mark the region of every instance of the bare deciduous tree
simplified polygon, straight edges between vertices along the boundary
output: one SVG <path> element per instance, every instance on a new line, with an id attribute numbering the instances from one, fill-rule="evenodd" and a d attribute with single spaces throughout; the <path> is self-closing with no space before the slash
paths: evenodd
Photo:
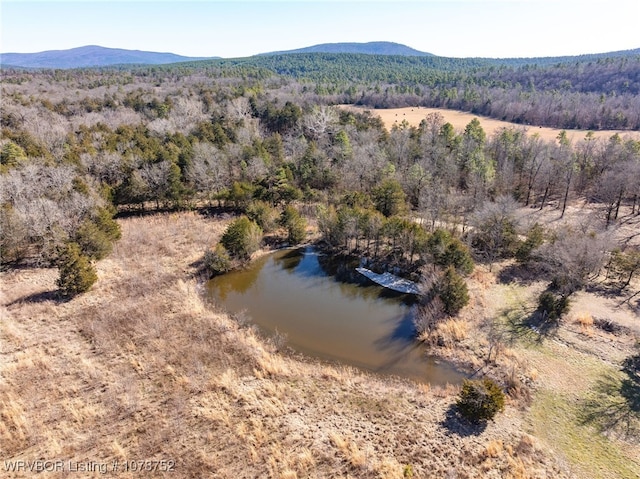
<path id="1" fill-rule="evenodd" d="M 210 206 L 217 193 L 226 187 L 229 183 L 229 169 L 224 155 L 220 150 L 210 143 L 196 143 L 193 148 L 193 158 L 186 175 L 189 182 L 197 192 L 204 195 Z"/>
<path id="2" fill-rule="evenodd" d="M 596 278 L 604 265 L 605 258 L 612 242 L 609 234 L 595 231 L 587 228 L 577 229 L 567 226 L 556 229 L 553 239 L 535 250 L 533 254 L 537 259 L 538 263 L 551 274 L 555 286 L 563 295 L 567 296 L 585 287 L 588 282 Z"/>
<path id="3" fill-rule="evenodd" d="M 334 107 L 322 105 L 313 108 L 313 110 L 305 115 L 302 120 L 303 128 L 309 138 L 313 139 L 321 143 L 325 136 L 334 132 L 338 124 L 338 115 Z"/>
<path id="4" fill-rule="evenodd" d="M 511 196 L 500 196 L 493 202 L 487 202 L 471 216 L 472 235 L 472 244 L 476 252 L 489 263 L 491 269 L 493 264 L 498 258 L 511 256 L 515 252 L 517 221 L 515 213 L 518 206 Z"/>

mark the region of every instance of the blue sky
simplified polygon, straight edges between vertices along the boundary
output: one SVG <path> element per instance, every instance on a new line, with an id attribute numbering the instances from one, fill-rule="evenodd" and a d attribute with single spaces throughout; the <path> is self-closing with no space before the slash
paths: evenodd
<path id="1" fill-rule="evenodd" d="M 106 47 L 169 52 L 190 56 L 242 57 L 265 52 L 298 48 L 323 43 L 347 42 L 392 41 L 438 55 L 456 57 L 521 57 L 571 55 L 640 48 L 640 0 L 479 0 L 451 1 L 421 0 L 399 1 L 377 0 L 370 1 L 306 0 L 217 1 L 213 0 L 181 1 L 158 0 L 126 1 L 110 0 L 40 1 L 0 0 L 0 52 L 34 52 L 75 47 L 92 44 Z"/>

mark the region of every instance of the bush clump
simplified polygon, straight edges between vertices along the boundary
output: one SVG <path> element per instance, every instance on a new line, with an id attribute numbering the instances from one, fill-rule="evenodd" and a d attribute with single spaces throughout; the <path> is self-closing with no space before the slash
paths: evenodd
<path id="1" fill-rule="evenodd" d="M 263 232 L 268 233 L 276 229 L 278 222 L 278 210 L 269 204 L 263 201 L 253 201 L 248 206 L 246 210 L 246 214 L 248 218 L 256 223 L 262 228 Z"/>
<path id="2" fill-rule="evenodd" d="M 515 256 L 518 262 L 522 264 L 529 262 L 535 249 L 540 247 L 544 241 L 544 230 L 542 226 L 536 223 L 528 230 L 526 239 L 520 242 L 515 252 Z"/>
<path id="3" fill-rule="evenodd" d="M 249 259 L 252 254 L 260 248 L 263 234 L 263 230 L 254 222 L 250 220 L 244 215 L 231 223 L 225 231 L 221 239 L 221 243 L 232 257 L 243 261 Z"/>
<path id="4" fill-rule="evenodd" d="M 495 381 L 486 378 L 481 380 L 465 380 L 458 398 L 456 405 L 460 414 L 469 421 L 476 423 L 493 419 L 497 413 L 504 409 L 505 397 L 503 392 Z"/>
<path id="5" fill-rule="evenodd" d="M 113 218 L 113 212 L 105 208 L 98 208 L 93 217 L 86 219 L 79 227 L 75 236 L 75 241 L 80 247 L 83 254 L 94 260 L 99 260 L 104 258 L 109 255 L 113 247 L 113 243 L 120 239 L 121 235 L 121 231 L 119 225 Z"/>
<path id="6" fill-rule="evenodd" d="M 570 310 L 570 302 L 568 297 L 563 295 L 557 295 L 552 292 L 547 290 L 540 294 L 538 301 L 538 309 L 542 314 L 545 320 L 553 321 L 557 321 Z"/>
<path id="7" fill-rule="evenodd" d="M 284 210 L 281 216 L 280 223 L 287 231 L 287 241 L 292 245 L 296 245 L 302 243 L 306 238 L 306 229 L 307 225 L 305 220 L 293 206 L 288 205 Z"/>
<path id="8" fill-rule="evenodd" d="M 457 272 L 464 275 L 470 274 L 474 268 L 474 263 L 470 252 L 467 246 L 461 241 L 453 236 L 447 231 L 439 228 L 427 238 L 427 249 L 432 256 L 434 264 L 446 268 L 450 266 L 454 266 Z"/>
<path id="9" fill-rule="evenodd" d="M 82 254 L 79 244 L 74 243 L 69 243 L 62 252 L 59 259 L 59 277 L 57 284 L 60 289 L 62 296 L 69 298 L 88 291 L 97 280 L 97 273 L 89 258 Z"/>
<path id="10" fill-rule="evenodd" d="M 205 253 L 203 263 L 204 261 L 204 268 L 210 277 L 226 273 L 233 269 L 233 261 L 227 250 L 222 244 L 218 243 L 213 249 L 208 249 Z"/>

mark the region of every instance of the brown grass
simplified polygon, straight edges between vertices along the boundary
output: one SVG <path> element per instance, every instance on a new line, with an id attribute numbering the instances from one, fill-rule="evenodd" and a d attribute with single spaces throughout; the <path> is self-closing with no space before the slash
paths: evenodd
<path id="1" fill-rule="evenodd" d="M 438 345 L 447 348 L 455 347 L 459 342 L 467 338 L 470 325 L 466 320 L 453 318 L 449 318 L 437 324 L 436 328 L 432 331 L 425 332 L 420 335 L 420 340 L 433 346 Z"/>
<path id="2" fill-rule="evenodd" d="M 486 453 L 487 457 L 495 458 L 499 456 L 502 452 L 504 450 L 504 446 L 502 441 L 498 439 L 499 440 L 493 440 L 489 442 L 486 446 Z"/>
<path id="3" fill-rule="evenodd" d="M 593 330 L 592 330 L 594 323 L 594 318 L 587 312 L 582 312 L 575 315 L 574 322 L 580 327 L 580 331 L 584 334 L 589 335 L 593 335 Z"/>
<path id="4" fill-rule="evenodd" d="M 516 477 L 522 464 L 503 452 L 485 462 L 486 444 L 502 444 L 505 450 L 518 450 L 525 416 L 512 407 L 476 435 L 459 434 L 460 425 L 446 417 L 456 391 L 366 375 L 355 370 L 297 361 L 280 355 L 253 330 L 204 304 L 195 272 L 204 249 L 218 239 L 226 223 L 191 213 L 120 220 L 124 234 L 111 256 L 98 264 L 99 280 L 91 291 L 66 303 L 55 302 L 56 271 L 43 269 L 2 272 L 2 320 L 0 324 L 0 449 L 2 460 L 35 460 L 92 461 L 111 465 L 115 460 L 175 460 L 174 472 L 155 475 L 165 477 L 267 478 L 400 477 L 408 465 L 416 477 Z M 538 471 L 538 477 L 571 477 L 570 473 L 548 453 L 522 454 L 517 457 Z M 29 471 L 10 473 L 1 465 L 3 477 L 31 477 Z M 119 471 L 118 477 L 140 477 L 140 473 Z M 99 471 L 82 477 L 101 477 Z"/>
<path id="5" fill-rule="evenodd" d="M 343 105 L 342 107 L 361 111 L 367 109 L 381 118 L 386 128 L 390 130 L 394 126 L 406 121 L 412 126 L 418 126 L 427 115 L 433 113 L 439 113 L 444 117 L 444 121 L 452 124 L 456 130 L 463 131 L 470 121 L 474 118 L 478 118 L 485 132 L 490 135 L 503 128 L 523 128 L 523 126 L 470 113 L 440 108 L 412 107 L 386 109 L 373 109 Z M 528 126 L 526 131 L 531 134 L 536 133 L 543 139 L 547 141 L 555 140 L 562 129 L 533 126 Z M 624 130 L 604 130 L 594 132 L 595 137 L 607 139 L 617 133 L 621 136 L 629 135 L 634 138 L 639 138 L 640 133 Z M 589 130 L 566 130 L 569 139 L 576 141 L 583 139 Z"/>

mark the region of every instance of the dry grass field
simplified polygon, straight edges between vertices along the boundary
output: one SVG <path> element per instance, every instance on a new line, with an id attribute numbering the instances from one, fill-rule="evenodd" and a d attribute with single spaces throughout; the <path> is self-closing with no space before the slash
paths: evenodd
<path id="1" fill-rule="evenodd" d="M 64 460 L 64 467 L 88 464 L 105 465 L 112 476 L 139 477 L 141 472 L 124 471 L 125 461 L 176 461 L 171 471 L 148 473 L 144 477 L 286 478 L 377 477 L 570 477 L 567 467 L 527 432 L 524 414 L 512 405 L 484 430 L 470 430 L 450 416 L 454 389 L 432 389 L 424 385 L 370 376 L 351 369 L 328 366 L 281 356 L 250 327 L 243 326 L 201 301 L 195 267 L 205 248 L 219 237 L 225 222 L 189 213 L 122 220 L 123 236 L 112 255 L 98 264 L 100 279 L 91 291 L 64 304 L 56 301 L 55 270 L 28 269 L 2 273 L 2 319 L 0 335 L 0 455 L 4 461 Z M 102 477 L 100 470 L 79 474 L 67 471 L 57 477 Z M 30 471 L 9 472 L 4 462 L 2 477 L 32 477 Z"/>
<path id="2" fill-rule="evenodd" d="M 535 385 L 531 399 L 515 391 L 504 412 L 482 429 L 460 423 L 452 413 L 456 388 L 431 388 L 427 385 L 369 375 L 350 368 L 326 365 L 282 355 L 250 326 L 237 321 L 202 301 L 196 267 L 206 247 L 218 240 L 227 220 L 191 213 L 119 219 L 124 234 L 110 257 L 98 263 L 99 280 L 90 292 L 67 302 L 57 302 L 54 269 L 23 269 L 1 273 L 2 303 L 0 330 L 0 432 L 0 477 L 32 477 L 29 471 L 8 472 L 6 462 L 43 460 L 63 461 L 65 472 L 44 473 L 42 477 L 141 477 L 141 472 L 124 470 L 131 461 L 175 461 L 155 464 L 160 470 L 145 473 L 142 477 L 245 478 L 589 478 L 639 477 L 638 448 L 612 439 L 588 437 L 595 432 L 572 421 L 575 400 L 604 371 L 615 368 L 588 348 L 575 348 L 562 338 L 547 343 L 503 342 L 496 365 Z M 454 335 L 460 345 L 443 349 L 464 351 L 478 366 L 498 312 L 526 301 L 532 289 L 515 284 L 497 284 L 495 275 L 480 266 L 470 282 L 474 300 L 464 317 L 470 325 L 449 324 L 443 334 Z M 590 328 L 589 321 L 573 319 L 567 332 L 590 344 L 579 328 Z M 84 464 L 104 465 L 108 471 L 68 472 L 68 468 Z M 609 338 L 613 349 L 631 347 L 619 338 Z"/>
<path id="3" fill-rule="evenodd" d="M 359 111 L 367 110 L 379 116 L 384 123 L 387 129 L 391 129 L 394 125 L 400 125 L 404 119 L 412 126 L 418 126 L 427 115 L 433 113 L 438 113 L 442 115 L 445 122 L 451 123 L 457 131 L 463 131 L 468 123 L 477 117 L 488 136 L 503 128 L 521 128 L 521 125 L 459 111 L 440 108 L 412 107 L 387 109 L 373 109 L 343 105 L 342 107 Z M 554 128 L 530 126 L 525 129 L 530 134 L 536 133 L 543 139 L 547 141 L 556 139 L 561 130 Z M 628 135 L 634 138 L 640 138 L 640 133 L 621 130 L 604 130 L 593 132 L 595 137 L 607 139 L 617 133 L 623 137 Z M 588 130 L 566 130 L 568 138 L 574 142 L 584 139 Z"/>

